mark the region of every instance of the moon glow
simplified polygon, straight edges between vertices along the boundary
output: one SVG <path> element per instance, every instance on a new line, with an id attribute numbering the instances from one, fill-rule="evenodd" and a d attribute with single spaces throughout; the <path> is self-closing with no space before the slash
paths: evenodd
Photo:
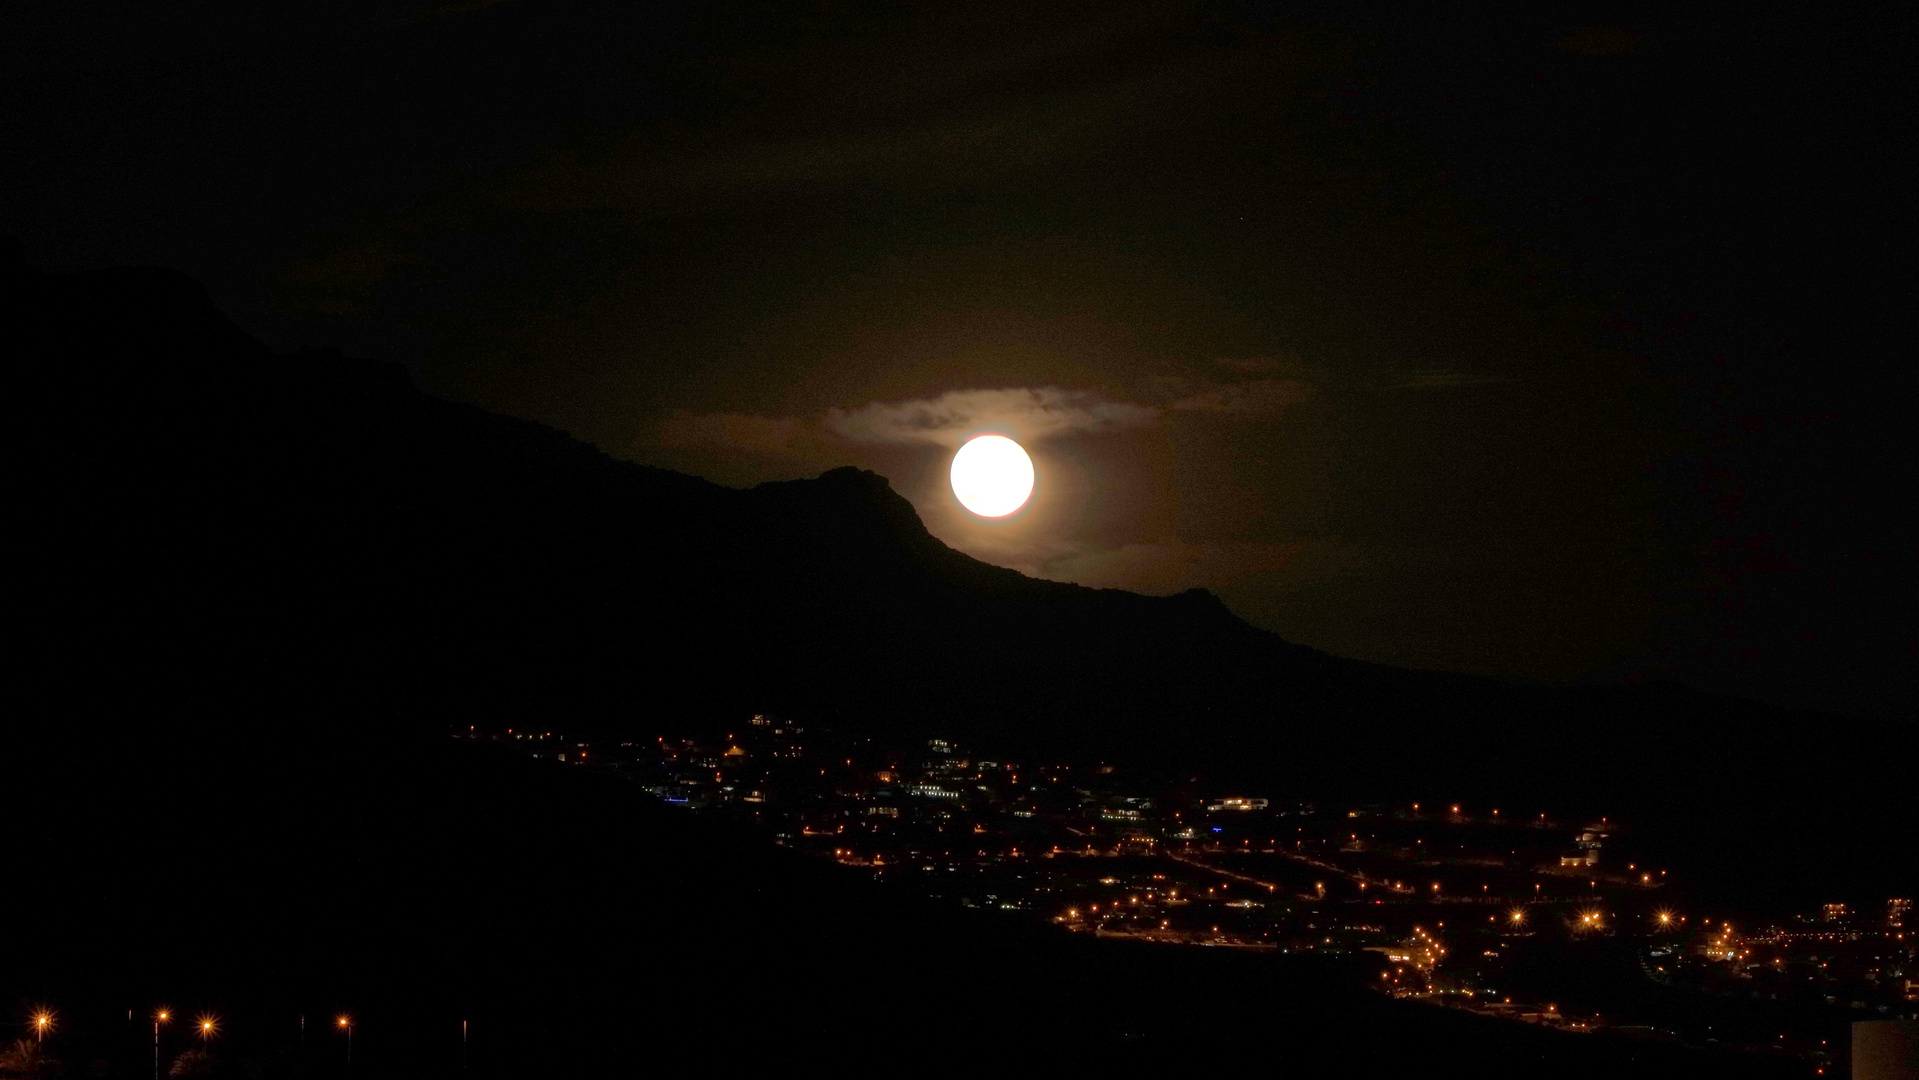
<path id="1" fill-rule="evenodd" d="M 956 453 L 951 466 L 951 482 L 955 495 L 966 509 L 980 517 L 997 518 L 1011 514 L 1026 503 L 1034 487 L 1034 471 L 1030 457 L 1014 440 L 998 435 L 983 435 L 970 440 Z"/>

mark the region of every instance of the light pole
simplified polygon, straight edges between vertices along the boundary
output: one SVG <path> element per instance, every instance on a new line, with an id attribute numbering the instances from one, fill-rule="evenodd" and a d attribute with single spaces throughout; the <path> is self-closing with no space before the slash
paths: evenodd
<path id="1" fill-rule="evenodd" d="M 337 1025 L 346 1035 L 346 1068 L 351 1071 L 352 1059 L 352 1047 L 353 1027 L 349 1016 L 342 1014 L 337 1018 Z"/>
<path id="2" fill-rule="evenodd" d="M 210 1048 L 210 1040 L 218 1029 L 217 1018 L 209 1014 L 204 1014 L 198 1019 L 197 1026 L 203 1041 L 203 1053 Z"/>
<path id="3" fill-rule="evenodd" d="M 155 1080 L 159 1080 L 160 1074 L 160 1026 L 170 1020 L 170 1012 L 164 1008 L 155 1013 L 153 1028 L 153 1048 L 154 1074 Z"/>
<path id="4" fill-rule="evenodd" d="M 468 1057 L 469 1023 L 468 1019 L 462 1019 L 462 1073 L 466 1072 L 468 1068 Z"/>
<path id="5" fill-rule="evenodd" d="M 45 1035 L 52 1025 L 52 1015 L 48 1012 L 43 1010 L 35 1014 L 33 1019 L 37 1038 L 40 1044 L 44 1044 Z"/>

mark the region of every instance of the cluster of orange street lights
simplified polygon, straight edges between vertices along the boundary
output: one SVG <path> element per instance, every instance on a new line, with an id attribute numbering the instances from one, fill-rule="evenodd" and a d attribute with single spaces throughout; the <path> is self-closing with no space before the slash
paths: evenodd
<path id="1" fill-rule="evenodd" d="M 1656 924 L 1662 929 L 1669 929 L 1685 919 L 1676 917 L 1671 910 L 1663 909 L 1654 913 L 1653 918 Z M 1579 928 L 1599 928 L 1603 923 L 1603 913 L 1590 910 L 1580 914 Z M 1508 912 L 1508 919 L 1511 926 L 1516 929 L 1524 925 L 1528 917 L 1525 907 L 1515 907 Z"/>
<path id="2" fill-rule="evenodd" d="M 154 1072 L 156 1080 L 160 1077 L 161 1057 L 160 1038 L 162 1025 L 171 1021 L 172 1017 L 170 1010 L 163 1008 L 156 1011 L 153 1016 L 153 1050 Z M 195 1022 L 195 1028 L 202 1040 L 203 1051 L 209 1046 L 211 1039 L 221 1030 L 218 1017 L 210 1013 L 203 1013 Z"/>
<path id="3" fill-rule="evenodd" d="M 158 1080 L 161 1074 L 161 1028 L 174 1019 L 171 1009 L 159 1008 L 152 1015 L 154 1077 Z M 48 1033 L 57 1026 L 55 1013 L 49 1008 L 37 1008 L 31 1015 L 31 1026 L 38 1041 L 43 1044 Z M 202 1013 L 194 1022 L 194 1028 L 202 1040 L 202 1049 L 209 1047 L 211 1041 L 221 1030 L 220 1018 L 212 1013 Z M 348 1014 L 341 1013 L 335 1019 L 335 1028 L 344 1035 L 346 1042 L 346 1063 L 348 1070 L 352 1069 L 353 1039 L 355 1020 Z M 461 1062 L 462 1072 L 467 1068 L 467 1052 L 470 1035 L 469 1020 L 461 1019 Z M 304 1013 L 299 1020 L 304 1047 L 305 1018 Z M 131 1024 L 132 1014 L 129 1010 L 128 1019 Z"/>
<path id="4" fill-rule="evenodd" d="M 160 1037 L 162 1026 L 172 1020 L 171 1010 L 163 1008 L 156 1011 L 153 1016 L 153 1050 L 154 1072 L 156 1080 L 160 1077 L 161 1057 Z M 195 1021 L 195 1027 L 202 1039 L 203 1049 L 209 1045 L 211 1039 L 221 1030 L 218 1017 L 210 1013 L 204 1013 Z M 337 1019 L 337 1026 L 347 1035 L 347 1067 L 351 1069 L 352 1055 L 352 1021 L 348 1015 L 342 1014 Z M 51 1014 L 43 1010 L 34 1019 L 36 1029 L 44 1042 L 44 1033 L 52 1024 Z"/>

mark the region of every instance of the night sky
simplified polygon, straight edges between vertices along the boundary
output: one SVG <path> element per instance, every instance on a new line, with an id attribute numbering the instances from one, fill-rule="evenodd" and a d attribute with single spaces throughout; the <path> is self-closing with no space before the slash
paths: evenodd
<path id="1" fill-rule="evenodd" d="M 1554 681 L 1668 679 L 1788 705 L 1909 719 L 1917 705 L 1912 499 L 1913 303 L 1897 84 L 1905 25 L 1852 22 L 1518 22 L 1308 6 L 965 4 L 939 14 L 880 4 L 688 5 L 578 0 L 201 6 L 30 1 L 0 13 L 0 225 L 46 270 L 157 263 L 194 274 L 239 324 L 280 349 L 316 344 L 405 363 L 424 390 L 561 427 L 615 455 L 740 486 L 855 464 L 882 472 L 954 548 L 1043 577 L 1164 594 L 1203 585 L 1247 620 L 1309 646 L 1384 663 Z M 984 524 L 956 507 L 944 471 L 961 436 L 988 428 L 1023 440 L 1040 469 L 1035 502 L 1011 521 Z"/>

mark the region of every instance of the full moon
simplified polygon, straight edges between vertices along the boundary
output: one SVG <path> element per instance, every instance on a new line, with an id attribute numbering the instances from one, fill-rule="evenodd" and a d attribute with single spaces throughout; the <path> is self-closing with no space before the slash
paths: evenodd
<path id="1" fill-rule="evenodd" d="M 951 468 L 951 482 L 955 495 L 968 510 L 981 517 L 996 518 L 1011 514 L 1026 503 L 1034 487 L 1034 472 L 1031 460 L 1022 447 L 1012 439 L 996 435 L 982 435 L 967 442 L 955 455 Z"/>

